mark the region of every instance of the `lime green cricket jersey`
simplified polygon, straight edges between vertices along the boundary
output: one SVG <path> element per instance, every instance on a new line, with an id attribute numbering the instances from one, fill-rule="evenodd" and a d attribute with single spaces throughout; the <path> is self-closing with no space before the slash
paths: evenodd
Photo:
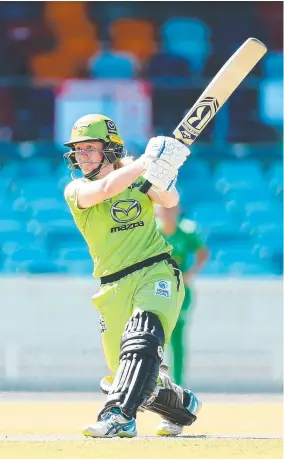
<path id="1" fill-rule="evenodd" d="M 70 182 L 65 189 L 65 198 L 69 206 L 75 222 L 78 228 L 87 242 L 91 256 L 94 262 L 94 277 L 99 278 L 119 271 L 135 263 L 162 253 L 171 252 L 172 248 L 165 240 L 157 229 L 153 203 L 148 196 L 139 191 L 139 186 L 143 183 L 141 179 L 137 179 L 135 183 L 118 195 L 86 209 L 79 209 L 77 205 L 77 198 L 80 187 L 88 186 L 88 179 L 81 178 Z"/>
<path id="2" fill-rule="evenodd" d="M 178 224 L 175 233 L 169 236 L 165 235 L 162 231 L 162 224 L 161 220 L 157 219 L 157 225 L 159 230 L 162 234 L 165 239 L 173 248 L 172 253 L 172 257 L 174 258 L 182 272 L 186 272 L 187 268 L 187 257 L 189 253 L 194 253 L 204 246 L 203 242 L 196 230 L 196 225 L 193 221 L 186 219 L 182 219 Z"/>

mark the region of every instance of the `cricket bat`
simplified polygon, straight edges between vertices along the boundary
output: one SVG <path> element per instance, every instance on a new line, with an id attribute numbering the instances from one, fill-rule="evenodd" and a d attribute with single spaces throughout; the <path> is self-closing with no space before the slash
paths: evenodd
<path id="1" fill-rule="evenodd" d="M 173 132 L 175 138 L 187 145 L 192 145 L 197 138 L 210 121 L 227 100 L 267 51 L 266 47 L 262 42 L 255 38 L 249 38 L 243 44 L 230 58 L 224 65 L 206 88 L 199 98 Z M 139 189 L 146 194 L 152 185 L 147 179 Z"/>

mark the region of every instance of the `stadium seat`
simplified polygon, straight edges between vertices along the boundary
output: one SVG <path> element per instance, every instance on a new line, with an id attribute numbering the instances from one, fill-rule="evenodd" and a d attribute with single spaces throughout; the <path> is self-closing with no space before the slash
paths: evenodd
<path id="1" fill-rule="evenodd" d="M 221 192 L 224 193 L 228 192 L 229 190 L 244 189 L 251 189 L 261 187 L 264 182 L 263 174 L 261 168 L 260 164 L 256 161 L 251 160 L 247 160 L 240 163 L 233 161 L 223 161 L 218 165 L 217 165 L 213 174 L 214 179 L 216 188 Z"/>
<path id="2" fill-rule="evenodd" d="M 1 177 L 3 178 L 0 178 L 0 202 L 1 202 L 3 198 L 5 201 L 10 194 L 10 190 L 9 185 L 5 179 L 5 177 Z M 1 170 L 0 172 L 1 174 Z M 1 212 L 0 214 L 1 216 Z"/>
<path id="3" fill-rule="evenodd" d="M 169 20 L 161 27 L 162 47 L 164 51 L 186 58 L 189 62 L 191 71 L 195 73 L 202 73 L 208 58 L 211 52 L 210 35 L 210 30 L 208 26 L 200 20 L 196 18 L 184 18 L 173 18 Z"/>
<path id="4" fill-rule="evenodd" d="M 34 57 L 31 62 L 31 67 L 33 75 L 40 78 L 58 78 L 63 79 L 80 77 L 86 73 L 87 63 L 91 56 L 100 51 L 100 43 L 98 38 L 97 27 L 89 21 L 86 12 L 85 4 L 78 2 L 72 2 L 69 4 L 62 2 L 46 2 L 44 11 L 45 19 L 50 28 L 53 32 L 57 39 L 57 47 L 51 51 Z"/>
<path id="5" fill-rule="evenodd" d="M 225 207 L 222 203 L 210 203 L 210 206 L 206 203 L 201 203 L 193 207 L 191 213 L 192 219 L 196 221 L 203 226 L 210 227 L 223 226 L 227 224 L 229 225 L 232 221 L 232 220 Z"/>
<path id="6" fill-rule="evenodd" d="M 231 222 L 230 224 L 227 224 L 220 226 L 211 227 L 207 236 L 206 242 L 210 250 L 219 250 L 225 247 L 229 247 L 242 245 L 252 246 L 252 240 L 250 235 L 246 233 L 239 231 L 239 225 L 235 223 Z"/>
<path id="7" fill-rule="evenodd" d="M 250 276 L 254 277 L 255 276 L 259 277 L 263 276 L 267 277 L 269 276 L 273 276 L 273 268 L 271 264 L 266 262 L 249 263 L 247 262 L 241 262 L 233 263 L 228 266 L 228 274 L 232 277 L 243 277 Z"/>
<path id="8" fill-rule="evenodd" d="M 68 270 L 69 274 L 76 275 L 83 275 L 87 274 L 92 275 L 93 269 L 93 262 L 92 260 L 86 244 L 80 246 L 65 248 L 58 249 L 56 253 L 57 257 L 56 262 L 59 267 L 62 267 Z"/>
<path id="9" fill-rule="evenodd" d="M 12 88 L 3 86 L 1 86 L 0 89 L 1 110 L 0 113 L 0 126 L 4 127 L 8 130 L 7 134 L 12 136 L 12 130 L 14 122 L 13 98 L 13 93 Z M 13 150 L 13 144 L 11 147 L 11 143 L 0 142 L 0 158 L 5 156 L 5 152 L 7 151 L 11 153 L 12 148 Z"/>
<path id="10" fill-rule="evenodd" d="M 25 264 L 25 271 L 29 273 L 29 274 L 36 275 L 65 274 L 69 271 L 68 270 L 66 266 L 58 265 L 55 261 L 49 260 L 34 260 L 36 261 L 32 261 Z"/>
<path id="11" fill-rule="evenodd" d="M 88 260 L 82 260 L 70 262 L 71 261 L 61 262 L 56 264 L 58 264 L 60 268 L 66 269 L 69 275 L 80 276 L 92 276 L 94 265 L 92 260 L 91 258 Z"/>
<path id="12" fill-rule="evenodd" d="M 68 220 L 73 221 L 73 219 L 70 212 L 68 208 L 64 205 L 65 206 L 55 208 L 45 209 L 39 209 L 35 210 L 33 216 L 31 217 L 39 222 L 39 223 L 44 224 L 48 224 L 58 220 Z"/>
<path id="13" fill-rule="evenodd" d="M 147 77 L 151 79 L 160 78 L 190 78 L 190 70 L 189 65 L 187 60 L 180 56 L 177 56 L 169 53 L 163 52 L 165 53 L 160 52 L 155 54 L 148 60 L 145 73 Z"/>
<path id="14" fill-rule="evenodd" d="M 165 43 L 170 43 L 176 39 L 182 39 L 187 40 L 188 38 L 200 40 L 207 40 L 210 36 L 210 30 L 205 23 L 200 20 L 195 18 L 181 17 L 170 18 L 161 28 L 161 34 L 162 38 L 167 42 Z"/>
<path id="15" fill-rule="evenodd" d="M 48 252 L 57 255 L 59 251 L 66 249 L 70 249 L 70 247 L 81 247 L 85 244 L 83 236 L 79 232 L 74 223 L 75 222 L 71 222 L 67 225 L 61 225 L 59 220 L 59 224 L 55 225 L 48 225 L 48 227 L 45 227 L 46 241 L 46 245 Z"/>
<path id="16" fill-rule="evenodd" d="M 265 182 L 265 186 L 261 186 L 247 190 L 248 189 L 229 189 L 227 193 L 224 196 L 224 201 L 228 202 L 232 201 L 238 203 L 236 204 L 242 206 L 249 202 L 254 202 L 265 201 L 271 198 L 269 190 Z"/>
<path id="17" fill-rule="evenodd" d="M 25 19 L 19 19 L 17 20 L 9 21 L 5 22 L 4 29 L 4 38 L 10 51 L 16 54 L 17 58 L 25 58 L 27 59 L 34 54 L 51 48 L 53 43 L 52 36 L 45 24 L 37 20 Z"/>
<path id="18" fill-rule="evenodd" d="M 279 212 L 279 207 L 275 207 L 265 211 L 255 211 L 250 213 L 243 222 L 241 226 L 241 230 L 250 234 L 260 234 L 269 231 L 277 231 L 283 227 L 283 216 L 281 212 Z"/>
<path id="19" fill-rule="evenodd" d="M 18 144 L 16 143 L 6 142 L 4 141 L 0 141 L 0 160 L 3 160 L 10 161 L 18 158 Z M 2 124 L 4 125 L 7 122 L 4 120 Z M 0 98 L 1 96 L 1 87 L 0 89 Z M 1 117 L 2 113 L 0 116 L 0 123 L 1 121 Z M 5 110 L 5 107 L 3 107 L 3 110 Z"/>
<path id="20" fill-rule="evenodd" d="M 27 19 L 40 19 L 42 12 L 42 6 L 41 2 L 37 2 L 31 3 L 32 2 L 13 1 L 15 2 L 0 3 L 0 16 L 2 21 L 24 20 Z"/>
<path id="21" fill-rule="evenodd" d="M 72 247 L 68 249 L 64 249 L 59 251 L 58 254 L 59 255 L 58 260 L 67 261 L 74 261 L 85 260 L 83 261 L 89 260 L 90 256 L 90 254 L 88 250 L 86 243 L 85 245 L 79 248 L 74 248 Z"/>
<path id="22" fill-rule="evenodd" d="M 18 169 L 18 174 L 19 174 L 17 178 L 21 179 L 23 177 L 28 180 L 34 178 L 39 179 L 41 176 L 44 181 L 50 177 L 52 171 L 50 161 L 43 159 L 33 157 L 26 160 L 22 163 Z"/>
<path id="23" fill-rule="evenodd" d="M 151 21 L 135 19 L 120 19 L 111 23 L 109 30 L 110 33 L 112 50 L 119 52 L 125 52 L 133 54 L 139 61 L 143 62 L 151 57 L 156 52 L 157 46 L 155 38 L 155 28 Z"/>
<path id="24" fill-rule="evenodd" d="M 15 232 L 8 231 L 0 232 L 0 248 L 5 255 L 11 255 L 21 247 L 34 245 L 36 244 L 36 240 L 33 234 L 29 233 L 25 231 L 13 231 Z"/>
<path id="25" fill-rule="evenodd" d="M 27 272 L 28 266 L 31 262 L 40 262 L 45 261 L 47 256 L 43 248 L 37 248 L 23 247 L 14 251 L 11 255 L 7 257 L 4 263 L 4 267 L 12 273 L 20 273 Z"/>
<path id="26" fill-rule="evenodd" d="M 248 202 L 244 205 L 244 209 L 245 215 L 249 216 L 250 215 L 255 212 L 270 212 L 274 206 L 274 203 L 270 200 L 254 201 L 248 200 Z M 276 213 L 281 211 L 279 207 L 279 210 L 275 210 Z"/>
<path id="27" fill-rule="evenodd" d="M 217 192 L 211 179 L 206 180 L 206 186 L 200 179 L 196 180 L 188 181 L 186 176 L 182 176 L 180 181 L 178 183 L 178 187 L 180 191 L 180 195 L 181 207 L 188 213 L 194 205 L 199 203 L 206 202 L 204 203 L 221 202 L 221 195 Z"/>
<path id="28" fill-rule="evenodd" d="M 108 52 L 98 54 L 89 61 L 89 69 L 91 77 L 104 78 L 121 78 L 126 79 L 131 78 L 135 78 L 137 72 L 138 64 L 136 60 L 132 55 L 127 55 L 126 53 Z"/>
<path id="29" fill-rule="evenodd" d="M 2 218 L 1 214 L 0 217 L 0 233 L 5 232 L 18 232 L 22 231 L 25 226 L 23 223 L 17 220 L 3 219 Z"/>
<path id="30" fill-rule="evenodd" d="M 33 180 L 23 180 L 19 181 L 16 185 L 17 194 L 22 197 L 26 199 L 28 203 L 38 200 L 43 199 L 54 199 L 58 198 L 62 199 L 62 195 L 59 190 L 55 181 L 51 177 L 50 179 L 46 178 L 41 179 L 38 177 Z"/>
<path id="31" fill-rule="evenodd" d="M 282 21 L 283 11 L 283 5 L 279 2 L 273 2 L 273 3 L 265 1 L 260 3 L 257 12 L 257 16 L 260 21 L 260 25 L 264 30 L 267 36 L 267 44 L 271 50 L 283 51 L 283 25 Z"/>
<path id="32" fill-rule="evenodd" d="M 276 228 L 276 229 L 269 231 L 262 232 L 261 234 L 258 234 L 253 243 L 253 250 L 259 254 L 260 258 L 270 257 L 278 253 L 283 253 L 283 228 Z"/>
<path id="33" fill-rule="evenodd" d="M 245 207 L 245 213 L 248 218 L 255 218 L 252 216 L 256 216 L 256 220 L 261 218 L 274 220 L 276 222 L 280 222 L 280 224 L 283 220 L 283 212 L 282 205 L 279 203 L 275 203 L 271 201 L 264 201 L 262 206 L 255 206 L 255 208 L 254 208 L 248 203 Z"/>
<path id="34" fill-rule="evenodd" d="M 46 254 L 44 249 L 28 247 L 23 247 L 13 253 L 11 260 L 14 262 L 23 262 L 41 259 L 45 259 L 46 258 Z"/>
<path id="35" fill-rule="evenodd" d="M 254 180 L 256 181 L 262 178 L 262 171 L 260 163 L 258 161 L 250 160 L 244 160 L 240 162 L 231 160 L 221 161 L 215 168 L 214 175 L 216 179 L 220 179 L 225 178 L 225 179 L 238 178 Z"/>
<path id="36" fill-rule="evenodd" d="M 15 209 L 13 201 L 5 200 L 2 205 L 0 209 L 0 217 L 1 219 L 18 221 L 21 222 L 25 222 L 28 220 L 29 216 L 29 212 L 23 211 L 16 209 Z"/>
<path id="37" fill-rule="evenodd" d="M 268 77 L 275 79 L 276 78 L 283 78 L 283 54 L 279 52 L 269 52 L 265 59 L 262 62 L 263 67 L 265 76 Z"/>
<path id="38" fill-rule="evenodd" d="M 267 172 L 266 175 L 270 189 L 272 190 L 273 194 L 278 196 L 279 195 L 283 194 L 283 163 L 279 161 L 275 161 L 270 167 Z"/>
<path id="39" fill-rule="evenodd" d="M 227 276 L 229 272 L 229 267 L 224 262 L 214 260 L 210 259 L 201 270 L 199 274 L 201 275 L 199 276 L 208 276 L 212 277 Z"/>
<path id="40" fill-rule="evenodd" d="M 203 181 L 211 180 L 211 175 L 210 166 L 208 162 L 204 160 L 200 159 L 201 160 L 189 158 L 191 160 L 187 160 L 183 166 L 179 171 L 179 179 L 190 182 L 192 181 L 195 182 L 200 180 Z"/>
<path id="41" fill-rule="evenodd" d="M 243 263 L 241 262 L 253 263 L 257 261 L 257 257 L 255 253 L 253 253 L 252 248 L 250 245 L 240 245 L 236 246 L 230 247 L 226 247 L 226 251 L 221 249 L 216 255 L 216 260 L 218 260 L 229 263 L 236 262 L 238 262 Z"/>

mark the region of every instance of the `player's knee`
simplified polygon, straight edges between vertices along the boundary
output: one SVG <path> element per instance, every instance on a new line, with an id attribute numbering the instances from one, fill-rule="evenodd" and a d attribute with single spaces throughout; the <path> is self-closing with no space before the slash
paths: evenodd
<path id="1" fill-rule="evenodd" d="M 161 322 L 157 315 L 148 311 L 136 311 L 131 317 L 126 325 L 125 330 L 122 336 L 120 358 L 129 353 L 141 354 L 145 356 L 147 355 L 151 358 L 160 363 L 163 356 L 163 350 L 165 342 L 165 336 L 163 327 Z"/>

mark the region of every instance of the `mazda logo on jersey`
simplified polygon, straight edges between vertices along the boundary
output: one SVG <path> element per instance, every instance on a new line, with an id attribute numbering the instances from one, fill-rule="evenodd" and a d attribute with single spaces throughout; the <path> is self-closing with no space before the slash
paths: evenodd
<path id="1" fill-rule="evenodd" d="M 141 213 L 142 209 L 140 204 L 137 200 L 131 199 L 127 199 L 129 200 L 119 200 L 114 203 L 111 208 L 111 215 L 114 221 L 115 221 L 119 223 L 126 223 L 135 220 Z"/>

